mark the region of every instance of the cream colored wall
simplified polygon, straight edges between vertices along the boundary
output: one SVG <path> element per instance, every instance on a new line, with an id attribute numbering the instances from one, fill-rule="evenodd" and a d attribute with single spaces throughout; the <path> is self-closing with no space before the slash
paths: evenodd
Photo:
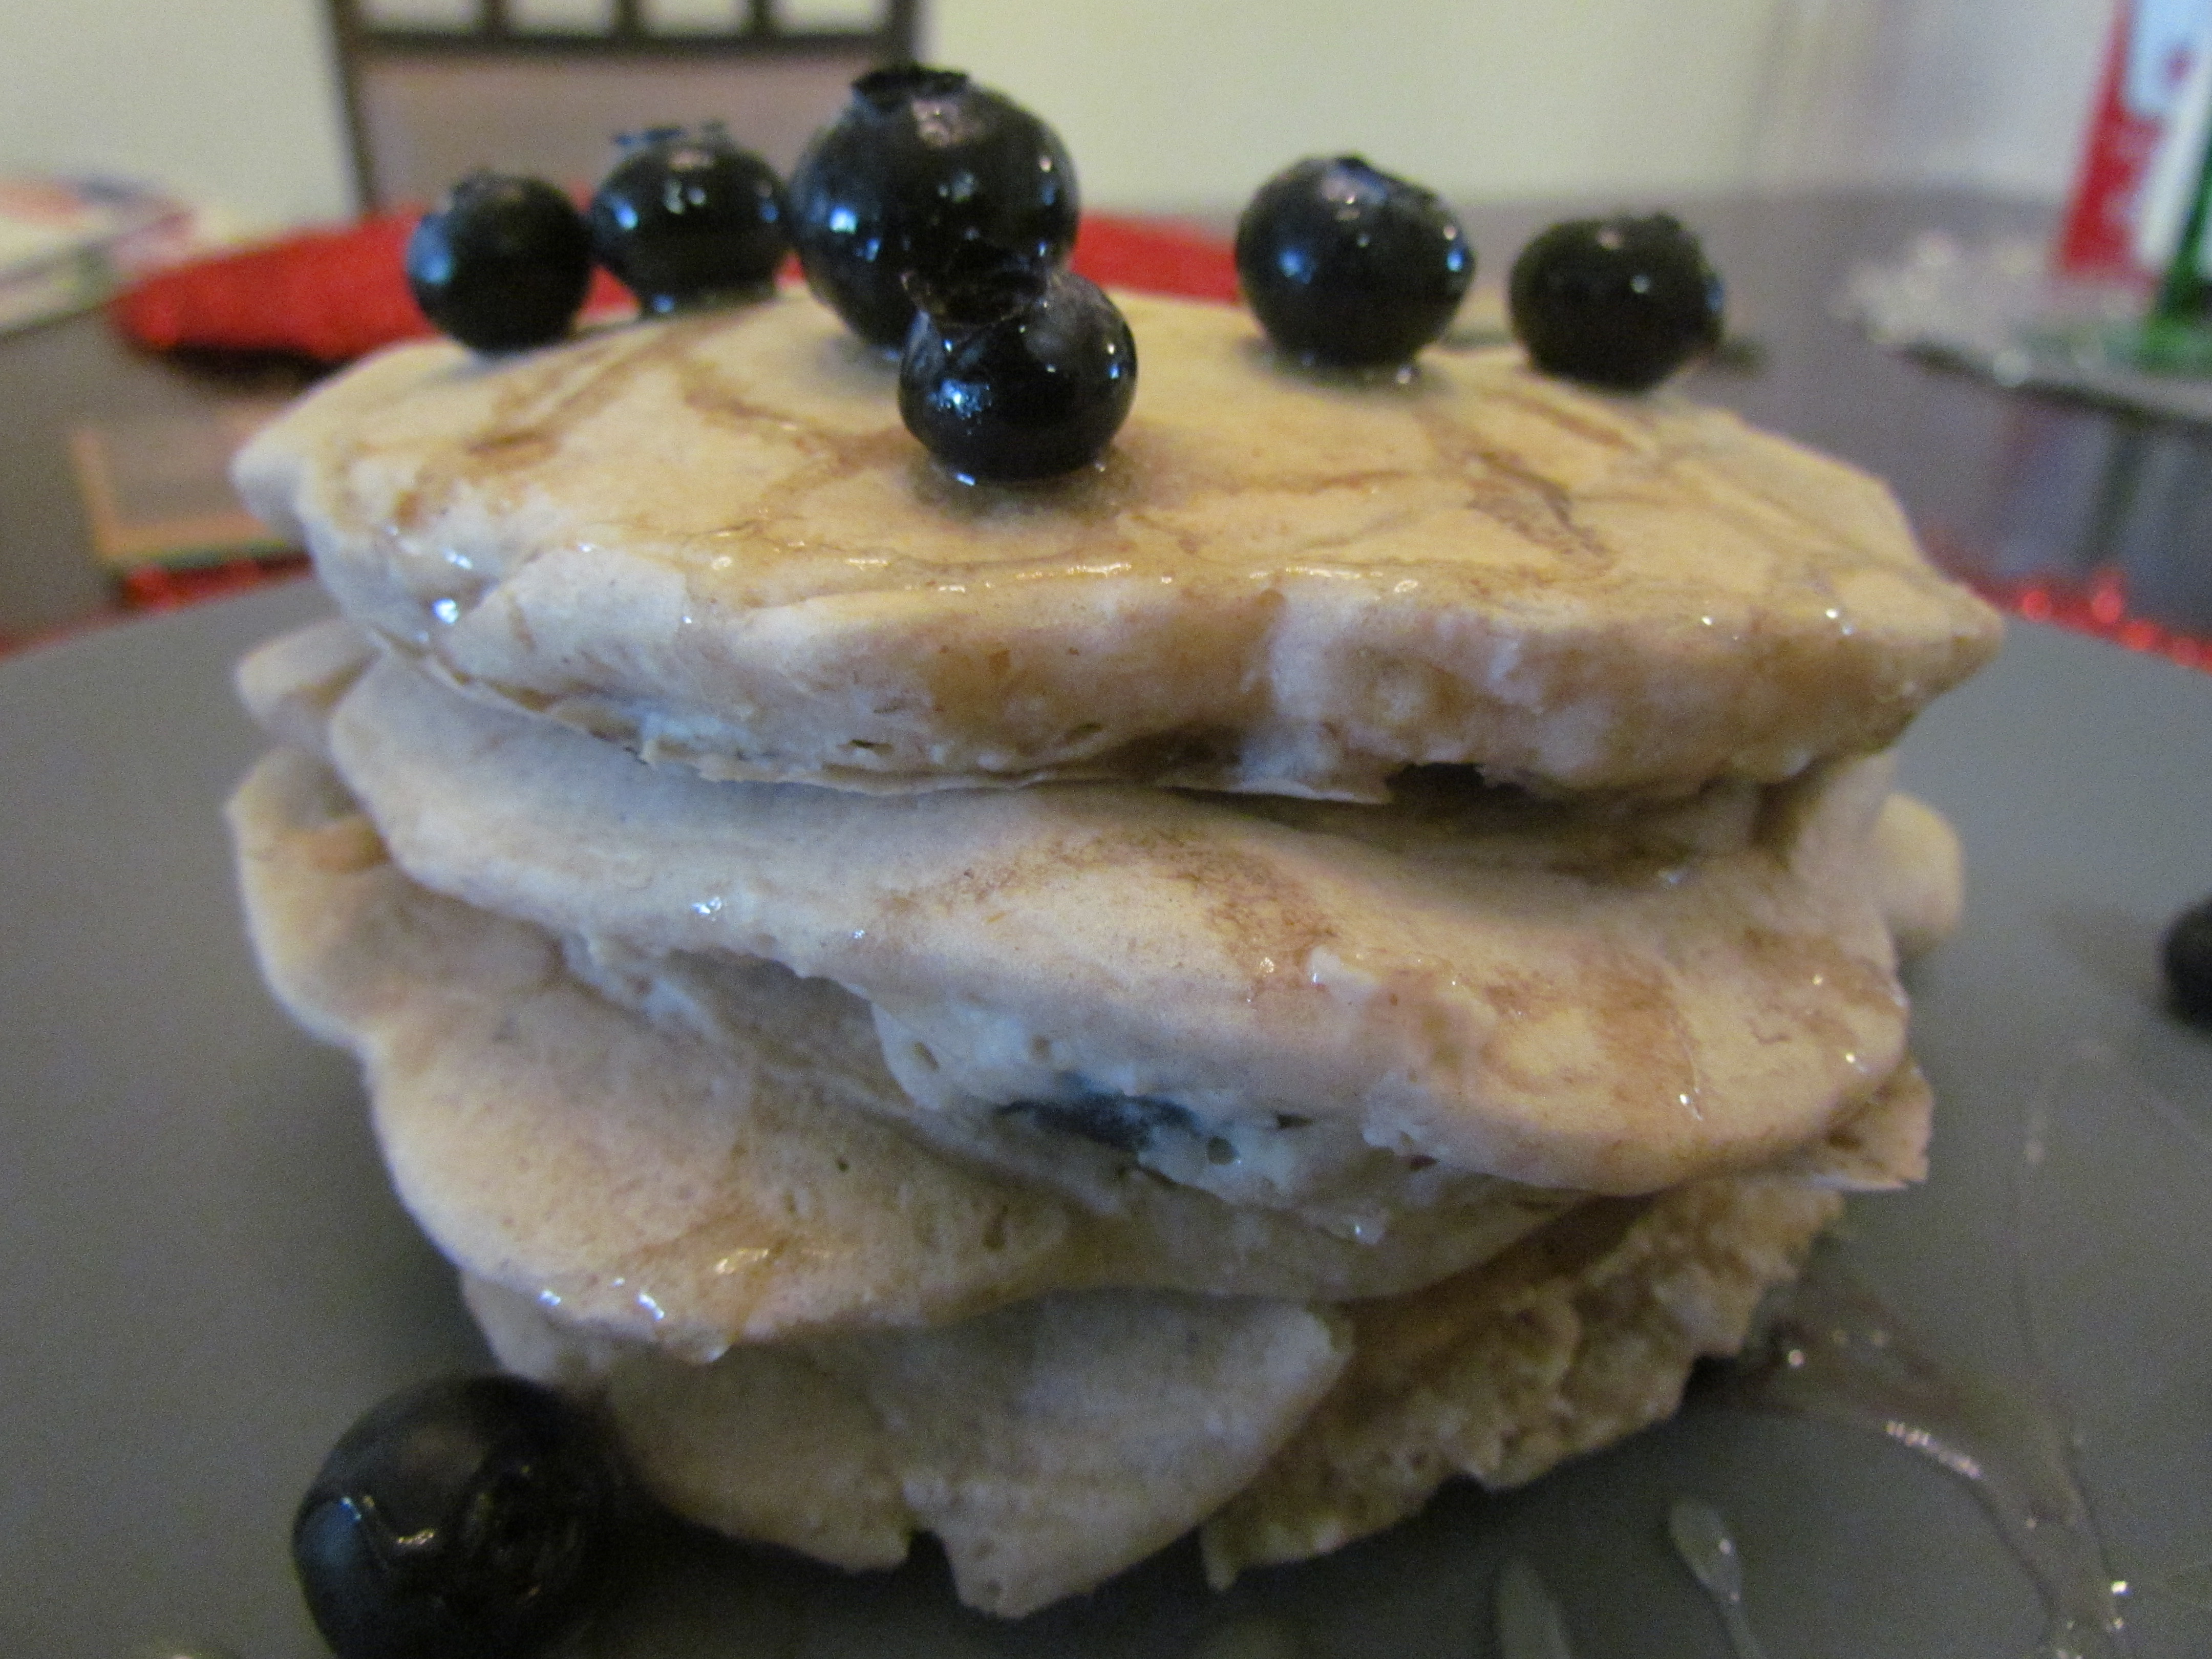
<path id="1" fill-rule="evenodd" d="M 1101 205 L 1174 208 L 1234 204 L 1268 172 L 1304 153 L 1355 150 L 1462 198 L 1607 193 L 1629 200 L 1771 182 L 1945 179 L 2054 196 L 2064 187 L 2110 0 L 925 0 L 930 55 L 1012 90 L 1057 124 L 1079 161 L 1088 200 Z M 330 216 L 349 205 L 340 126 L 322 44 L 322 0 L 0 0 L 0 171 L 107 169 L 165 180 L 267 222 Z"/>
<path id="2" fill-rule="evenodd" d="M 1786 186 L 1897 179 L 1966 183 L 2024 195 L 2057 196 L 2069 185 L 2113 9 L 2110 0 L 1780 0 L 1763 109 L 1753 123 L 1752 178 Z"/>
<path id="3" fill-rule="evenodd" d="M 327 66 L 321 0 L 0 0 L 0 171 L 110 172 L 166 182 L 200 199 L 219 202 L 256 222 L 281 223 L 334 216 L 349 207 L 349 175 L 334 81 Z"/>
<path id="4" fill-rule="evenodd" d="M 1019 94 L 1055 122 L 1077 158 L 1088 198 L 1103 204 L 1240 202 L 1260 179 L 1301 155 L 1350 150 L 1455 195 L 1556 195 L 1601 188 L 1634 193 L 1725 186 L 1741 177 L 1776 3 L 1764 0 L 937 0 L 934 52 Z"/>
<path id="5" fill-rule="evenodd" d="M 1625 198 L 1799 183 L 1957 182 L 2056 198 L 2068 186 L 2112 0 L 934 0 L 933 50 L 1049 112 L 1077 156 L 1088 198 L 1100 204 L 1156 206 L 1237 201 L 1280 164 L 1314 151 L 1353 150 L 1461 198 L 1617 193 Z"/>

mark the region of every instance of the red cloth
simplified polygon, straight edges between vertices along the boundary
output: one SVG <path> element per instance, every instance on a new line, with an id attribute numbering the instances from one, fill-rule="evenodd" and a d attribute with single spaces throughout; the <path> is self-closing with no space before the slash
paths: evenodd
<path id="1" fill-rule="evenodd" d="M 118 297 L 111 312 L 116 326 L 133 343 L 155 350 L 189 348 L 285 352 L 331 363 L 348 362 L 385 344 L 434 332 L 411 300 L 401 258 L 416 214 L 398 212 L 374 216 L 346 228 L 302 233 L 246 250 L 204 258 L 153 276 Z M 1075 268 L 1104 284 L 1212 299 L 1233 300 L 1237 292 L 1232 256 L 1226 244 L 1186 227 L 1092 215 L 1082 222 L 1073 259 Z M 586 315 L 618 313 L 630 303 L 618 283 L 599 270 L 586 303 Z"/>
<path id="2" fill-rule="evenodd" d="M 346 229 L 304 233 L 240 252 L 204 258 L 155 275 L 126 291 L 111 307 L 114 325 L 134 343 L 156 349 L 190 348 L 289 351 L 325 362 L 344 362 L 386 343 L 431 331 L 406 289 L 400 261 L 412 218 L 394 215 L 371 218 Z"/>
<path id="3" fill-rule="evenodd" d="M 1238 288 L 1232 250 L 1228 243 L 1200 229 L 1171 222 L 1092 215 L 1081 220 L 1072 263 L 1074 269 L 1103 286 L 1222 301 L 1237 301 Z"/>
<path id="4" fill-rule="evenodd" d="M 158 565 L 143 565 L 121 574 L 117 586 L 125 609 L 143 612 L 170 610 L 302 575 L 309 568 L 306 555 L 295 553 L 172 569 Z"/>
<path id="5" fill-rule="evenodd" d="M 404 275 L 403 251 L 417 215 L 397 212 L 371 217 L 345 228 L 298 233 L 270 243 L 187 263 L 149 277 L 122 295 L 111 307 L 115 325 L 133 343 L 155 349 L 187 348 L 284 352 L 331 363 L 345 362 L 390 343 L 434 333 L 414 302 Z M 626 306 L 627 295 L 611 276 L 596 271 L 587 312 Z"/>

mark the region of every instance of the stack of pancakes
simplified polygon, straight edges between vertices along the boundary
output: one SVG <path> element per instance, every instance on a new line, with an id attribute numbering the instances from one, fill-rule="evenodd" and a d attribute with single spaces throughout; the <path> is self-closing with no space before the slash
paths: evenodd
<path id="1" fill-rule="evenodd" d="M 1332 380 L 1282 368 L 1235 310 L 1129 298 L 1144 378 L 1132 418 L 1103 464 L 1054 484 L 995 489 L 948 477 L 900 428 L 889 366 L 806 298 L 629 325 L 509 360 L 417 344 L 374 358 L 308 398 L 240 457 L 239 485 L 258 512 L 306 539 L 343 619 L 264 647 L 240 671 L 245 697 L 278 742 L 232 805 L 251 929 L 272 986 L 305 1025 L 360 1055 L 398 1191 L 453 1262 L 503 1363 L 604 1400 L 642 1480 L 684 1515 L 855 1568 L 896 1563 L 918 1530 L 940 1539 L 964 1600 L 1011 1615 L 1087 1588 L 1196 1526 L 1213 1577 L 1319 1553 L 1407 1514 L 1455 1473 L 1502 1486 L 1667 1414 L 1697 1356 L 1729 1352 L 1849 1190 L 1899 1186 L 1921 1172 L 1929 1098 L 1908 1056 L 1897 951 L 1939 937 L 1958 909 L 1957 848 L 1939 817 L 1891 792 L 1885 750 L 1917 709 L 1996 648 L 1994 616 L 1928 568 L 1878 483 L 1668 393 L 1605 398 L 1533 374 L 1513 349 L 1440 348 L 1398 377 Z"/>

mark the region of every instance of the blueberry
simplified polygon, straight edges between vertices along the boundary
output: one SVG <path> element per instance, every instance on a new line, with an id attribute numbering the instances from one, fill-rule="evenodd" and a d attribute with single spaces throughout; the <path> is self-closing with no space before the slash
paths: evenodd
<path id="1" fill-rule="evenodd" d="M 1108 1093 L 1086 1093 L 1072 1099 L 1016 1102 L 999 1109 L 1001 1115 L 1024 1116 L 1043 1129 L 1079 1137 L 1131 1156 L 1140 1154 L 1163 1133 L 1194 1133 L 1198 1123 L 1194 1113 L 1174 1102 Z"/>
<path id="2" fill-rule="evenodd" d="M 514 1377 L 489 1376 L 431 1382 L 394 1395 L 363 1416 L 338 1441 L 297 1510 L 291 1536 L 294 1563 L 314 1622 L 339 1659 L 507 1659 L 546 1640 L 575 1609 L 614 1517 L 616 1480 L 592 1427 L 551 1391 Z"/>
<path id="3" fill-rule="evenodd" d="M 2170 1002 L 2176 1012 L 2192 1023 L 2212 1024 L 2212 897 L 2208 897 L 2181 913 L 2170 926 L 2162 943 L 2162 963 Z"/>
<path id="4" fill-rule="evenodd" d="M 654 129 L 625 141 L 630 150 L 602 183 L 591 203 L 590 226 L 594 250 L 602 265 L 632 290 L 646 310 L 659 312 L 757 289 L 771 281 L 786 248 L 784 200 L 781 183 L 766 162 L 734 145 L 717 122 L 694 134 L 679 128 Z"/>
<path id="5" fill-rule="evenodd" d="M 1512 325 L 1535 366 L 1547 373 L 1613 390 L 1638 392 L 1658 384 L 1693 356 L 1717 348 L 1722 337 L 1723 283 L 1705 257 L 1698 238 L 1669 215 L 1574 221 L 1554 225 L 1529 243 L 1514 264 L 1508 289 Z"/>
<path id="6" fill-rule="evenodd" d="M 907 339 L 900 366 L 898 408 L 907 426 L 951 471 L 970 479 L 1014 482 L 1046 478 L 1083 466 L 1100 455 L 1127 416 L 1138 374 L 1134 342 L 1125 319 L 1106 295 L 1089 280 L 1061 269 L 1040 270 L 1016 256 L 996 260 L 973 250 L 943 282 L 914 279 L 915 299 L 924 307 Z"/>
<path id="7" fill-rule="evenodd" d="M 1351 156 L 1305 159 L 1276 175 L 1260 188 L 1239 219 L 1235 259 L 1245 298 L 1278 348 L 1302 361 L 1349 368 L 1404 363 L 1448 328 L 1474 275 L 1475 251 L 1448 210 L 1431 192 Z"/>
<path id="8" fill-rule="evenodd" d="M 482 352 L 506 351 L 547 343 L 565 334 L 583 302 L 591 276 L 591 239 L 581 215 L 562 192 L 542 181 L 479 171 L 461 181 L 415 228 L 407 245 L 404 266 L 415 299 L 431 323 L 453 337 Z"/>
<path id="9" fill-rule="evenodd" d="M 845 110 L 811 140 L 790 179 L 791 235 L 812 290 L 866 340 L 886 347 L 903 342 L 916 310 L 902 283 L 907 272 L 941 273 L 963 243 L 980 241 L 1048 265 L 1064 259 L 1073 244 L 1079 206 L 1073 165 L 1053 130 L 1020 106 L 956 71 L 911 65 L 874 71 L 856 81 Z"/>

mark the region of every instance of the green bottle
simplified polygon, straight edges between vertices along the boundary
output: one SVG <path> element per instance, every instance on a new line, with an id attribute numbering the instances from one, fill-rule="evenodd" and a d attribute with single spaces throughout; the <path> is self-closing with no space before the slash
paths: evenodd
<path id="1" fill-rule="evenodd" d="M 2209 144 L 2199 167 L 2194 191 L 2179 237 L 2163 275 L 2150 316 L 2158 322 L 2196 324 L 2205 321 L 2212 307 L 2212 275 L 2207 275 L 2208 249 L 2205 245 L 2212 199 L 2212 144 Z"/>
<path id="2" fill-rule="evenodd" d="M 2198 168 L 2182 229 L 2148 311 L 2139 327 L 2115 331 L 2110 343 L 2140 369 L 2162 374 L 2212 377 L 2212 144 L 2209 144 Z"/>

